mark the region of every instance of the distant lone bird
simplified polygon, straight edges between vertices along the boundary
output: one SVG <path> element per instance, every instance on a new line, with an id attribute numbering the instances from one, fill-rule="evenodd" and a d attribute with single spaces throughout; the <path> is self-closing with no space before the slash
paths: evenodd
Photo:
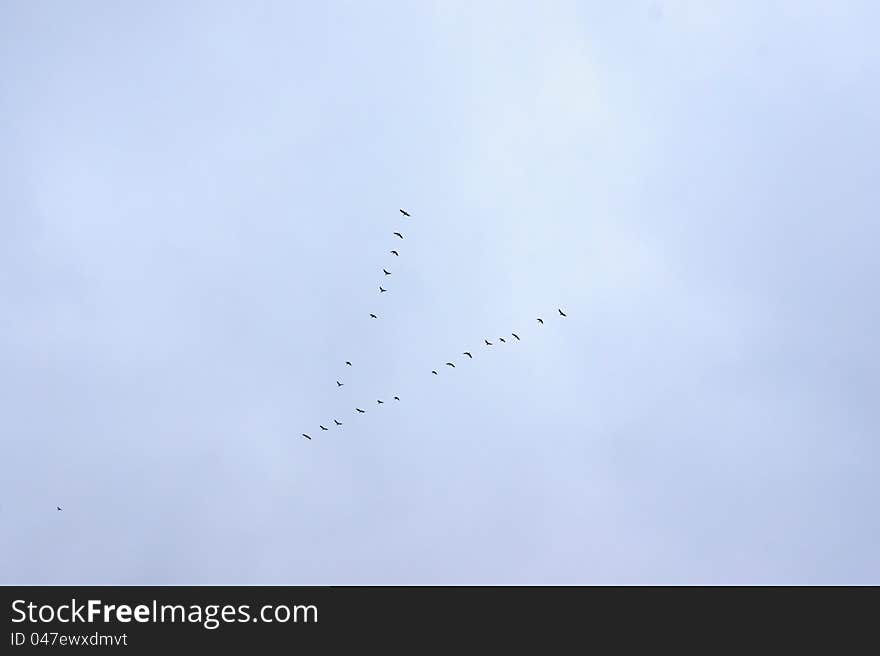
<path id="1" fill-rule="evenodd" d="M 446 362 L 445 364 L 450 367 L 455 368 L 455 367 L 454 363 L 450 362 Z"/>
<path id="2" fill-rule="evenodd" d="M 488 346 L 490 346 L 493 344 L 487 340 L 484 339 L 484 343 Z"/>
<path id="3" fill-rule="evenodd" d="M 356 408 L 356 411 L 359 413 L 365 413 L 365 411 L 359 408 Z"/>
<path id="4" fill-rule="evenodd" d="M 398 210 L 406 217 L 410 217 L 410 214 L 404 210 L 402 209 Z"/>
<path id="5" fill-rule="evenodd" d="M 398 251 L 394 250 L 391 250 L 390 253 L 396 256 L 400 256 L 399 255 Z"/>
<path id="6" fill-rule="evenodd" d="M 432 370 L 431 373 L 435 375 L 438 375 L 438 372 L 436 370 Z"/>
<path id="7" fill-rule="evenodd" d="M 567 317 L 567 315 L 560 309 L 558 309 L 559 314 L 563 317 Z"/>
<path id="8" fill-rule="evenodd" d="M 387 290 L 380 286 L 379 285 L 379 289 L 380 293 L 383 293 L 387 291 Z"/>
<path id="9" fill-rule="evenodd" d="M 404 238 L 402 234 L 398 232 L 394 232 L 393 234 L 401 239 L 403 239 Z"/>
<path id="10" fill-rule="evenodd" d="M 473 357 L 471 353 L 469 352 L 463 352 L 462 354 L 467 356 L 472 359 Z"/>
<path id="11" fill-rule="evenodd" d="M 62 508 L 60 506 L 56 506 L 57 511 L 62 511 Z"/>
<path id="12" fill-rule="evenodd" d="M 342 426 L 343 424 L 337 420 L 335 419 L 334 418 L 334 423 L 338 426 Z"/>
<path id="13" fill-rule="evenodd" d="M 384 402 L 381 400 L 377 400 L 378 405 L 379 404 L 383 404 Z"/>
<path id="14" fill-rule="evenodd" d="M 394 400 L 399 401 L 400 401 L 400 397 L 398 396 L 393 396 Z"/>
<path id="15" fill-rule="evenodd" d="M 500 337 L 498 338 L 500 342 L 505 343 L 506 343 L 506 340 L 504 338 Z"/>
<path id="16" fill-rule="evenodd" d="M 378 318 L 376 314 L 370 313 L 369 317 L 376 319 Z"/>
<path id="17" fill-rule="evenodd" d="M 336 383 L 338 387 L 340 387 L 344 385 L 344 384 L 337 380 Z"/>
<path id="18" fill-rule="evenodd" d="M 352 366 L 352 363 L 350 361 L 346 361 L 345 364 L 348 366 Z"/>
<path id="19" fill-rule="evenodd" d="M 537 318 L 537 320 L 539 323 L 543 325 L 544 323 L 544 322 L 541 318 Z"/>
<path id="20" fill-rule="evenodd" d="M 324 431 L 327 431 L 328 429 L 322 425 L 319 425 L 319 428 Z"/>
<path id="21" fill-rule="evenodd" d="M 521 341 L 519 336 L 515 333 L 511 333 L 511 335 L 519 341 Z"/>
<path id="22" fill-rule="evenodd" d="M 307 439 L 311 440 L 312 438 L 308 435 L 304 433 L 303 432 L 302 436 Z"/>
<path id="23" fill-rule="evenodd" d="M 391 275 L 391 272 L 390 272 L 383 268 L 383 271 L 386 276 Z"/>

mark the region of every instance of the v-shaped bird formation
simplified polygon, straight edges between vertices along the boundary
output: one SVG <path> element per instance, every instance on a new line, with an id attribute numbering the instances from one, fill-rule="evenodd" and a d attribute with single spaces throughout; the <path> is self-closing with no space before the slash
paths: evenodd
<path id="1" fill-rule="evenodd" d="M 508 344 L 506 336 L 496 337 L 494 342 L 483 336 L 483 348 L 497 348 L 496 344 Z M 463 356 L 467 356 L 469 362 L 475 360 L 474 354 L 478 350 L 473 349 L 460 352 Z M 387 268 L 382 266 L 383 279 L 388 280 L 394 273 Z M 355 405 L 352 412 L 356 415 L 368 413 L 364 409 Z M 399 231 L 392 231 L 392 236 L 404 241 L 404 234 Z M 409 219 L 412 215 L 404 209 L 398 209 L 404 219 Z M 338 428 L 342 428 L 344 424 L 337 418 L 332 418 L 333 424 Z M 387 252 L 397 258 L 401 257 L 400 250 L 393 249 Z M 522 341 L 520 335 L 514 331 L 508 334 L 518 342 Z M 450 360 L 443 364 L 451 369 L 456 369 L 456 363 Z M 390 290 L 379 284 L 378 291 L 380 295 L 386 293 Z M 567 314 L 561 308 L 557 308 L 558 316 L 567 318 Z M 380 319 L 380 315 L 370 311 L 369 318 L 375 320 Z M 343 364 L 347 367 L 354 369 L 355 365 L 347 359 Z M 539 327 L 544 325 L 544 321 L 541 317 L 537 317 L 536 322 Z M 376 399 L 377 407 L 386 404 L 382 399 Z M 392 395 L 392 399 L 398 403 L 401 399 L 400 395 Z M 430 373 L 435 376 L 440 375 L 437 369 L 431 369 Z M 337 389 L 344 386 L 344 382 L 336 380 Z M 330 430 L 320 423 L 318 428 L 322 431 Z M 311 435 L 302 432 L 302 437 L 311 440 Z"/>

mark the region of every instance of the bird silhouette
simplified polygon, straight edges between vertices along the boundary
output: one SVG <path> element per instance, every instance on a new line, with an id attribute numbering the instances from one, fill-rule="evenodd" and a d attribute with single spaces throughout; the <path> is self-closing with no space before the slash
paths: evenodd
<path id="1" fill-rule="evenodd" d="M 400 397 L 398 396 L 393 396 L 394 400 L 399 401 L 400 401 Z"/>
<path id="2" fill-rule="evenodd" d="M 62 508 L 60 506 L 56 506 L 57 511 L 62 511 Z"/>
<path id="3" fill-rule="evenodd" d="M 410 217 L 410 214 L 404 210 L 402 209 L 398 210 L 406 217 Z"/>
<path id="4" fill-rule="evenodd" d="M 369 317 L 376 319 L 378 318 L 376 314 L 370 313 Z"/>
<path id="5" fill-rule="evenodd" d="M 324 431 L 327 431 L 328 429 L 322 425 L 319 425 L 319 428 Z"/>
<path id="6" fill-rule="evenodd" d="M 401 239 L 403 239 L 404 238 L 402 234 L 398 232 L 394 232 L 393 234 Z"/>
<path id="7" fill-rule="evenodd" d="M 385 403 L 381 400 L 377 400 L 377 404 L 382 404 Z"/>
<path id="8" fill-rule="evenodd" d="M 473 357 L 471 353 L 469 352 L 463 352 L 462 354 L 467 356 L 472 359 Z"/>
<path id="9" fill-rule="evenodd" d="M 487 346 L 491 346 L 493 344 L 484 338 L 484 342 Z"/>
<path id="10" fill-rule="evenodd" d="M 312 438 L 308 435 L 304 433 L 303 432 L 302 436 L 307 439 L 311 440 Z"/>
<path id="11" fill-rule="evenodd" d="M 387 291 L 386 289 L 385 289 L 381 286 L 379 286 L 379 289 L 380 293 L 383 293 Z"/>
<path id="12" fill-rule="evenodd" d="M 432 370 L 431 373 L 435 375 L 438 375 L 438 372 L 436 370 Z"/>
<path id="13" fill-rule="evenodd" d="M 541 318 L 537 318 L 537 320 L 540 324 L 544 324 L 544 322 Z"/>
<path id="14" fill-rule="evenodd" d="M 383 271 L 386 276 L 392 275 L 391 274 L 391 272 L 390 272 L 383 268 Z"/>
<path id="15" fill-rule="evenodd" d="M 356 408 L 356 411 L 359 413 L 365 413 L 365 411 L 359 408 Z"/>
<path id="16" fill-rule="evenodd" d="M 352 363 L 350 361 L 346 361 L 345 364 L 348 366 L 352 366 Z"/>
<path id="17" fill-rule="evenodd" d="M 394 250 L 391 250 L 390 253 L 396 256 L 400 256 L 399 255 L 398 251 Z"/>
<path id="18" fill-rule="evenodd" d="M 446 362 L 445 364 L 450 367 L 455 368 L 455 367 L 454 363 L 450 362 Z"/>
<path id="19" fill-rule="evenodd" d="M 344 385 L 344 384 L 337 380 L 336 383 L 338 387 L 340 387 Z"/>
<path id="20" fill-rule="evenodd" d="M 515 333 L 511 333 L 511 335 L 519 341 L 521 341 L 519 336 Z"/>
<path id="21" fill-rule="evenodd" d="M 563 317 L 567 317 L 567 315 L 560 309 L 558 309 L 559 314 Z"/>
<path id="22" fill-rule="evenodd" d="M 500 342 L 505 343 L 506 343 L 506 340 L 504 338 L 500 337 L 498 338 Z"/>
<path id="23" fill-rule="evenodd" d="M 334 423 L 338 426 L 342 426 L 343 424 L 337 420 L 335 419 L 334 418 Z"/>

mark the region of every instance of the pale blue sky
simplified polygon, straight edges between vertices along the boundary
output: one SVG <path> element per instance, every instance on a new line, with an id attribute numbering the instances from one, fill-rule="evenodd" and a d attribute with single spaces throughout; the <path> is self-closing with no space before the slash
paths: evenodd
<path id="1" fill-rule="evenodd" d="M 0 583 L 210 583 L 880 583 L 878 263 L 879 5 L 872 2 L 81 2 L 4 1 L 0 12 Z M 524 341 L 485 349 L 481 341 L 513 331 Z M 322 434 L 335 415 L 346 426 Z"/>

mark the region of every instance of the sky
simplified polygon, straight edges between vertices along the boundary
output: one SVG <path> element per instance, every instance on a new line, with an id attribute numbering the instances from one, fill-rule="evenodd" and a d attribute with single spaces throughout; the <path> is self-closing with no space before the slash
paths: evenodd
<path id="1" fill-rule="evenodd" d="M 384 2 L 6 2 L 0 3 L 0 572 L 2 584 L 880 584 L 878 343 L 880 86 L 879 4 L 865 1 Z"/>

